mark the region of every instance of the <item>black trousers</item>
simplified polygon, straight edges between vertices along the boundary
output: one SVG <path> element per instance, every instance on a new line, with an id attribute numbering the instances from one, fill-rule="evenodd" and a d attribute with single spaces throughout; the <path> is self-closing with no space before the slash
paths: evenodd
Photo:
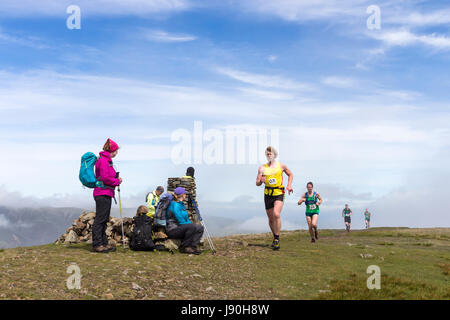
<path id="1" fill-rule="evenodd" d="M 108 245 L 108 240 L 106 234 L 107 222 L 109 221 L 111 209 L 112 202 L 112 198 L 109 196 L 97 196 L 94 197 L 96 204 L 96 214 L 92 228 L 92 243 L 93 247 L 97 247 L 103 245 Z"/>
<path id="2" fill-rule="evenodd" d="M 201 225 L 190 223 L 192 224 L 184 224 L 170 230 L 167 234 L 169 238 L 178 239 L 182 239 L 181 247 L 197 247 L 199 244 L 205 228 Z"/>

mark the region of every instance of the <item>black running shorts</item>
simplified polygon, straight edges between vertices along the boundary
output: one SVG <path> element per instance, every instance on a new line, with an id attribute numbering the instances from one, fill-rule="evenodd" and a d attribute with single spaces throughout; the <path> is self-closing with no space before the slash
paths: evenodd
<path id="1" fill-rule="evenodd" d="M 284 201 L 284 194 L 276 196 L 274 196 L 264 195 L 265 209 L 267 210 L 273 208 L 274 206 L 275 201 Z"/>

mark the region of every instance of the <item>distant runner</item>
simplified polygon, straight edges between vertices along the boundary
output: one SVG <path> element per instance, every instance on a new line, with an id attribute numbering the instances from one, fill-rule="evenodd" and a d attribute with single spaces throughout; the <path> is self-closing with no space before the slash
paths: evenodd
<path id="1" fill-rule="evenodd" d="M 366 229 L 370 228 L 370 222 L 371 214 L 366 207 L 364 214 L 365 218 L 365 223 Z"/>
<path id="2" fill-rule="evenodd" d="M 313 183 L 308 181 L 307 186 L 307 192 L 304 194 L 302 196 L 298 202 L 298 206 L 305 202 L 306 209 L 306 219 L 308 224 L 309 230 L 311 237 L 311 242 L 314 243 L 318 239 L 318 235 L 317 224 L 319 212 L 319 207 L 323 201 L 320 195 L 313 190 Z"/>
<path id="3" fill-rule="evenodd" d="M 274 237 L 272 245 L 273 250 L 280 250 L 280 239 L 279 239 L 281 227 L 281 212 L 284 204 L 285 188 L 283 185 L 283 171 L 288 177 L 288 183 L 286 187 L 289 195 L 293 192 L 292 186 L 293 176 L 292 172 L 287 167 L 287 166 L 275 160 L 278 154 L 274 147 L 268 146 L 265 152 L 268 163 L 259 167 L 256 182 L 256 186 L 260 186 L 265 183 L 264 196 L 265 207 L 269 222 L 269 225 Z"/>
<path id="4" fill-rule="evenodd" d="M 346 226 L 346 229 L 349 233 L 350 231 L 351 219 L 352 211 L 348 206 L 348 204 L 346 204 L 345 207 L 342 212 L 342 217 L 344 217 L 344 221 Z"/>

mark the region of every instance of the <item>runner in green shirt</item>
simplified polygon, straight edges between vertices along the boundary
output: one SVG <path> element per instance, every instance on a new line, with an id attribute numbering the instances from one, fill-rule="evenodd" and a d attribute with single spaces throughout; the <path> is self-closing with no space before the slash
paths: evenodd
<path id="1" fill-rule="evenodd" d="M 371 214 L 366 207 L 364 214 L 365 220 L 365 224 L 367 230 L 370 226 L 370 222 Z"/>
<path id="2" fill-rule="evenodd" d="M 304 194 L 302 196 L 298 202 L 298 206 L 305 202 L 306 209 L 306 212 L 305 212 L 311 238 L 311 242 L 314 243 L 318 238 L 318 233 L 317 226 L 318 216 L 320 211 L 319 207 L 323 201 L 320 195 L 313 190 L 313 183 L 308 181 L 307 188 L 307 192 Z"/>
<path id="3" fill-rule="evenodd" d="M 346 226 L 346 230 L 349 232 L 350 232 L 350 228 L 351 220 L 352 211 L 348 206 L 348 204 L 345 204 L 345 207 L 342 212 L 342 217 L 344 217 L 344 221 Z"/>

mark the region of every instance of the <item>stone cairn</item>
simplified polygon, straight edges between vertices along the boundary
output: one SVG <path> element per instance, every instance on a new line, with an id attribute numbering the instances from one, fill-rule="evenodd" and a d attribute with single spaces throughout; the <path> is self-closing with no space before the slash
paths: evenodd
<path id="1" fill-rule="evenodd" d="M 88 212 L 84 211 L 79 217 L 80 218 L 74 220 L 72 224 L 66 231 L 66 233 L 60 236 L 55 243 L 59 244 L 63 243 L 67 244 L 74 243 L 81 243 L 83 242 L 91 244 L 92 242 L 92 228 L 96 212 Z M 123 245 L 122 236 L 122 218 L 111 217 L 107 225 L 106 234 L 108 238 L 109 244 L 116 245 Z M 125 244 L 128 246 L 131 238 L 133 227 L 133 219 L 126 217 L 123 219 L 125 240 Z"/>
<path id="2" fill-rule="evenodd" d="M 168 178 L 167 191 L 172 192 L 178 187 L 184 187 L 187 192 L 187 196 L 184 202 L 187 211 L 190 219 L 192 223 L 200 224 L 194 208 L 192 204 L 189 200 L 189 196 L 192 196 L 198 207 L 198 203 L 196 197 L 196 186 L 194 178 Z"/>

